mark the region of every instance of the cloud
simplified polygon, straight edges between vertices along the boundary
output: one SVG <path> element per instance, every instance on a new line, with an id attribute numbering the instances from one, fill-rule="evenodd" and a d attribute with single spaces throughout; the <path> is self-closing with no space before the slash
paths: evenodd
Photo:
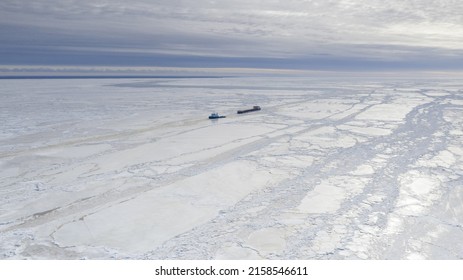
<path id="1" fill-rule="evenodd" d="M 455 67 L 454 61 L 460 61 L 463 45 L 463 2 L 454 0 L 392 0 L 388 1 L 370 0 L 308 0 L 236 0 L 232 1 L 142 0 L 127 1 L 117 0 L 34 0 L 2 0 L 0 4 L 0 54 L 7 65 L 22 60 L 43 64 L 44 60 L 54 63 L 134 63 L 146 63 L 163 64 L 167 63 L 191 65 L 197 63 L 198 67 L 223 63 L 223 66 L 257 63 L 264 65 L 279 65 L 299 67 L 305 63 L 307 67 L 354 67 L 357 60 L 359 67 L 370 67 L 375 64 L 386 67 L 413 64 L 422 67 L 437 63 L 439 67 Z"/>

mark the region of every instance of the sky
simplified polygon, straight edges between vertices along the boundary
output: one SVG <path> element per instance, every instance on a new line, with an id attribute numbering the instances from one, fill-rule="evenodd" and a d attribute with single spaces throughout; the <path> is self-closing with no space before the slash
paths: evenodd
<path id="1" fill-rule="evenodd" d="M 216 1 L 205 0 L 0 0 L 0 69 L 36 69 L 40 68 L 61 69 L 65 67 L 95 67 L 99 69 L 123 67 L 220 68 L 240 68 L 361 71 L 382 70 L 463 70 L 463 1 L 457 0 L 241 0 Z"/>

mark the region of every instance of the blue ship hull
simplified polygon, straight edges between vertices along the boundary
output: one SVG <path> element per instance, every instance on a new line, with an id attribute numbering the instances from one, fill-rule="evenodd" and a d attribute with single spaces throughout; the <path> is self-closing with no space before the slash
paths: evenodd
<path id="1" fill-rule="evenodd" d="M 209 116 L 209 119 L 213 119 L 226 118 L 226 116 Z"/>

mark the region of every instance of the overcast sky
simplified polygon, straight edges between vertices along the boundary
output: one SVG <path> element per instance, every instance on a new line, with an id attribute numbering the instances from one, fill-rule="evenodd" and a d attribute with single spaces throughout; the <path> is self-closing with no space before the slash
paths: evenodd
<path id="1" fill-rule="evenodd" d="M 331 70 L 390 70 L 396 69 L 463 70 L 463 1 L 456 0 L 243 0 L 212 1 L 208 0 L 0 0 L 0 65 L 44 65 L 202 67 L 221 67 Z"/>

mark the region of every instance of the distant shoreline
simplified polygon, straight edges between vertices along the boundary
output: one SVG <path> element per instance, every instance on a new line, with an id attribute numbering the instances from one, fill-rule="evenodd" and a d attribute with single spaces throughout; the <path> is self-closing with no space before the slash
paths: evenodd
<path id="1" fill-rule="evenodd" d="M 49 75 L 45 76 L 0 76 L 0 79 L 134 79 L 132 78 L 139 79 L 160 79 L 158 78 L 167 79 L 196 79 L 215 78 L 219 78 L 232 77 L 230 76 L 171 76 L 167 75 L 151 76 L 134 76 L 120 75 L 122 76 L 114 75 L 106 75 L 84 76 L 75 75 L 63 76 L 52 76 Z"/>

